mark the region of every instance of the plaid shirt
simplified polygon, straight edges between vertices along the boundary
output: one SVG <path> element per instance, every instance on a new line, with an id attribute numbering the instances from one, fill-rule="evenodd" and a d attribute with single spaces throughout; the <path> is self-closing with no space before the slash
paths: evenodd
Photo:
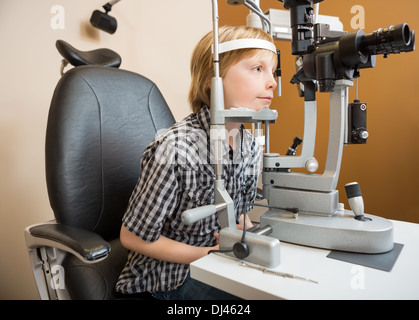
<path id="1" fill-rule="evenodd" d="M 128 207 L 122 221 L 124 226 L 130 231 L 145 241 L 156 241 L 160 235 L 194 246 L 213 246 L 217 243 L 212 233 L 219 230 L 218 215 L 215 214 L 189 225 L 182 224 L 181 213 L 187 209 L 214 203 L 214 181 L 215 175 L 209 138 L 210 126 L 210 115 L 208 107 L 204 106 L 197 114 L 192 114 L 174 125 L 155 139 L 146 149 L 141 160 L 141 175 L 130 199 Z M 258 175 L 260 171 L 261 149 L 249 131 L 242 126 L 236 137 L 234 150 L 225 141 L 224 146 L 223 175 L 226 189 L 235 203 L 236 219 L 247 209 L 251 208 L 255 198 Z M 123 293 L 151 292 L 173 290 L 184 282 L 189 270 L 189 265 L 158 260 L 130 251 L 127 262 L 117 282 L 116 291 Z"/>

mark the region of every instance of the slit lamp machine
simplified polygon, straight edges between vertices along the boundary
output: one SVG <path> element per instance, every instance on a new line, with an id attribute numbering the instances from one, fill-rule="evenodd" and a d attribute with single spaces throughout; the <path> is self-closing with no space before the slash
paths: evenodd
<path id="1" fill-rule="evenodd" d="M 211 90 L 211 128 L 210 139 L 215 155 L 215 204 L 194 208 L 182 213 L 184 223 L 192 223 L 217 212 L 221 228 L 219 241 L 220 251 L 242 260 L 271 268 L 280 265 L 280 241 L 333 250 L 374 254 L 393 250 L 393 224 L 389 220 L 365 213 L 361 191 L 358 183 L 349 183 L 345 187 L 351 210 L 343 208 L 336 189 L 341 165 L 344 144 L 365 144 L 368 137 L 366 126 L 366 104 L 357 100 L 348 104 L 348 89 L 359 75 L 360 69 L 375 67 L 376 55 L 385 55 L 413 51 L 415 46 L 414 33 L 406 23 L 379 29 L 366 35 L 362 30 L 350 32 L 332 31 L 327 24 L 314 23 L 314 5 L 324 0 L 283 0 L 283 6 L 290 12 L 291 40 L 291 51 L 296 57 L 297 72 L 290 81 L 298 86 L 299 95 L 304 98 L 304 131 L 302 139 L 296 138 L 286 155 L 271 152 L 269 145 L 269 127 L 277 120 L 277 111 L 268 109 L 259 111 L 224 109 L 222 80 L 219 74 L 218 58 L 223 44 L 218 44 L 218 4 L 216 0 L 212 0 L 213 32 L 213 55 L 214 73 Z M 263 123 L 265 134 L 265 152 L 263 156 L 263 196 L 267 201 L 268 210 L 261 215 L 259 229 L 251 232 L 237 229 L 232 199 L 226 191 L 222 177 L 222 143 L 225 138 L 225 125 L 227 121 L 253 123 L 258 133 Z M 329 133 L 325 169 L 322 174 L 316 174 L 318 163 L 314 156 L 317 112 L 316 91 L 329 93 Z M 272 23 L 254 1 L 226 0 L 231 5 L 244 5 L 260 18 L 262 28 L 272 35 Z M 269 44 L 262 44 L 248 39 L 240 42 L 231 41 L 228 50 L 252 47 L 263 48 Z M 292 172 L 293 168 L 304 168 L 307 172 Z M 294 150 L 301 144 L 301 152 L 297 157 Z M 280 67 L 278 63 L 278 85 L 280 94 Z"/>

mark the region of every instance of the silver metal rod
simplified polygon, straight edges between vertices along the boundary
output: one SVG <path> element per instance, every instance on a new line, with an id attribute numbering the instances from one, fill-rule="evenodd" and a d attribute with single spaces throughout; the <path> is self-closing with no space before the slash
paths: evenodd
<path id="1" fill-rule="evenodd" d="M 115 4 L 120 1 L 122 0 L 112 0 L 110 1 L 109 2 L 109 3 L 111 6 Z"/>
<path id="2" fill-rule="evenodd" d="M 254 231 L 251 232 L 258 235 L 269 235 L 273 230 L 271 226 L 267 225 L 263 227 Z"/>
<path id="3" fill-rule="evenodd" d="M 267 24 L 269 28 L 269 32 L 268 32 L 271 36 L 272 38 L 273 34 L 272 25 L 270 20 L 265 16 L 259 6 L 254 3 L 253 1 L 247 0 L 244 3 L 245 6 L 260 17 L 262 21 L 262 24 L 263 26 L 265 22 Z"/>
<path id="4" fill-rule="evenodd" d="M 219 77 L 219 41 L 218 36 L 219 38 L 218 31 L 218 19 L 219 21 L 218 12 L 218 1 L 216 0 L 212 0 L 212 5 L 213 25 L 213 51 L 214 73 L 214 77 Z"/>
<path id="5" fill-rule="evenodd" d="M 274 270 L 256 265 L 253 265 L 242 261 L 241 260 L 240 265 L 262 271 L 264 273 L 269 273 L 286 278 L 295 279 L 313 283 L 318 285 L 318 282 L 314 280 L 304 277 L 299 276 L 289 273 Z"/>
<path id="6" fill-rule="evenodd" d="M 265 153 L 270 153 L 270 138 L 269 125 L 269 121 L 265 121 L 264 126 L 265 124 Z"/>

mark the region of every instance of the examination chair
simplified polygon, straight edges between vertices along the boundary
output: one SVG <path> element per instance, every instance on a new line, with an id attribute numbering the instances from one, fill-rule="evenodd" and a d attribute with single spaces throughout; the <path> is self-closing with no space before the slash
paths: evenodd
<path id="1" fill-rule="evenodd" d="M 154 138 L 158 131 L 170 127 L 174 122 L 173 116 L 159 90 L 153 82 L 138 74 L 117 68 L 94 65 L 73 67 L 61 77 L 53 94 L 47 122 L 45 153 L 46 161 L 46 178 L 49 200 L 56 220 L 30 226 L 25 229 L 25 236 L 36 283 L 41 299 L 111 299 L 118 298 L 114 291 L 116 281 L 127 259 L 127 251 L 119 242 L 121 220 L 140 173 L 140 159 L 145 148 Z"/>

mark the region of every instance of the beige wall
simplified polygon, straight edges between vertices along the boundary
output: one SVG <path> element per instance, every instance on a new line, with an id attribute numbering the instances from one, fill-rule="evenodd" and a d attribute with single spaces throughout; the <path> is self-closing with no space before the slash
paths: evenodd
<path id="1" fill-rule="evenodd" d="M 107 0 L 45 0 L 41 1 L 21 0 L 0 0 L 0 37 L 1 41 L 0 62 L 0 216 L 0 299 L 38 299 L 26 251 L 23 230 L 28 225 L 54 218 L 47 197 L 44 170 L 44 145 L 46 118 L 52 93 L 59 76 L 60 56 L 55 48 L 55 40 L 62 39 L 83 50 L 107 47 L 116 50 L 122 57 L 122 68 L 141 73 L 156 82 L 178 120 L 188 114 L 187 93 L 189 85 L 189 59 L 194 45 L 211 27 L 211 1 L 184 0 L 180 1 L 164 0 L 155 1 L 141 0 L 132 1 L 124 0 L 115 5 L 110 14 L 118 19 L 118 28 L 115 34 L 111 35 L 91 27 L 88 22 L 94 9 L 101 9 Z M 57 22 L 54 5 L 60 5 L 64 10 L 64 29 L 55 29 L 50 22 Z"/>

